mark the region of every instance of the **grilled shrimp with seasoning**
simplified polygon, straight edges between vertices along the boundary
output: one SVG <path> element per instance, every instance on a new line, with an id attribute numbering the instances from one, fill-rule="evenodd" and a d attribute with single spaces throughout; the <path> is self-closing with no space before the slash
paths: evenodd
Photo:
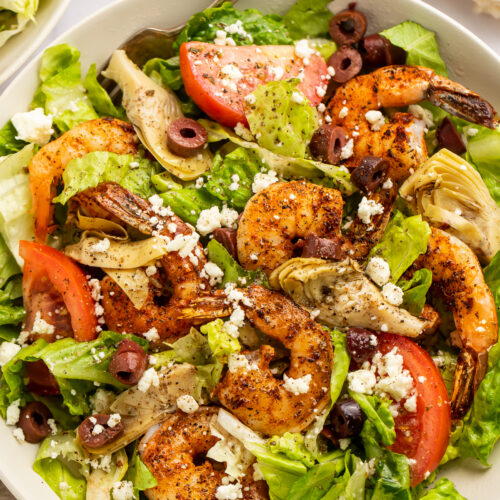
<path id="1" fill-rule="evenodd" d="M 489 348 L 498 341 L 498 322 L 495 302 L 486 282 L 479 261 L 471 249 L 459 239 L 437 228 L 433 228 L 429 239 L 427 252 L 419 257 L 413 265 L 417 269 L 426 268 L 432 271 L 433 275 L 432 291 L 440 297 L 453 314 L 456 330 L 452 336 L 452 342 L 461 349 L 457 362 L 451 400 L 453 418 L 462 418 L 471 404 L 475 390 L 484 376 L 487 368 L 487 353 Z"/>
<path id="2" fill-rule="evenodd" d="M 67 165 L 70 161 L 84 156 L 89 153 L 97 151 L 107 151 L 118 154 L 137 154 L 139 141 L 131 124 L 117 119 L 107 118 L 101 118 L 80 124 L 40 149 L 30 162 L 29 169 L 35 229 L 35 234 L 38 241 L 45 243 L 52 219 L 52 200 L 55 195 L 55 188 Z"/>
<path id="3" fill-rule="evenodd" d="M 340 235 L 340 227 L 343 209 L 343 202 L 340 192 L 334 189 L 317 185 L 304 181 L 292 181 L 273 184 L 252 197 L 247 204 L 240 220 L 237 235 L 237 247 L 240 263 L 247 269 L 261 269 L 268 275 L 278 266 L 292 257 L 296 240 L 307 236 L 311 233 L 319 237 L 338 239 Z"/>
<path id="4" fill-rule="evenodd" d="M 260 352 L 250 354 L 251 362 L 248 367 L 238 365 L 228 371 L 217 387 L 216 393 L 221 403 L 238 418 L 252 429 L 267 435 L 282 434 L 286 432 L 299 432 L 306 428 L 325 407 L 329 400 L 329 390 L 333 359 L 333 352 L 329 332 L 313 320 L 308 312 L 280 293 L 258 286 L 252 286 L 244 291 L 253 305 L 244 307 L 246 318 L 258 329 L 274 339 L 281 341 L 285 348 L 290 349 L 290 364 L 281 381 L 275 378 L 269 366 L 274 356 L 274 349 L 268 345 L 261 346 Z"/>
<path id="5" fill-rule="evenodd" d="M 332 122 L 344 127 L 348 137 L 352 136 L 354 155 L 345 161 L 346 166 L 355 167 L 364 156 L 374 156 L 387 159 L 390 163 L 389 177 L 398 183 L 410 174 L 410 169 L 415 169 L 427 159 L 427 150 L 425 140 L 425 125 L 423 121 L 408 113 L 395 113 L 388 123 L 384 123 L 383 117 L 376 113 L 380 108 L 403 107 L 426 100 L 452 114 L 478 124 L 494 129 L 498 123 L 496 113 L 492 106 L 477 94 L 457 83 L 438 75 L 428 68 L 413 66 L 387 66 L 379 69 L 369 74 L 356 77 L 338 88 L 328 107 Z"/>
<path id="6" fill-rule="evenodd" d="M 101 285 L 103 298 L 102 303 L 106 325 L 114 331 L 143 334 L 155 327 L 161 339 L 176 339 L 188 333 L 191 326 L 229 315 L 231 310 L 222 291 L 212 290 L 207 275 L 204 271 L 207 261 L 201 245 L 194 230 L 168 209 L 160 206 L 155 208 L 152 204 L 114 183 L 105 183 L 79 194 L 77 200 L 80 206 L 88 215 L 109 218 L 132 227 L 142 233 L 148 235 L 157 234 L 174 243 L 174 249 L 161 258 L 160 263 L 173 294 L 164 305 L 159 304 L 152 286 L 146 304 L 138 311 L 118 284 L 109 277 L 103 279 Z"/>
<path id="7" fill-rule="evenodd" d="M 166 419 L 157 429 L 153 429 L 145 435 L 138 448 L 143 462 L 149 469 L 157 481 L 157 486 L 144 492 L 149 500 L 197 500 L 216 499 L 217 489 L 225 483 L 230 485 L 229 478 L 223 471 L 216 469 L 206 457 L 207 452 L 216 444 L 219 438 L 213 435 L 211 427 L 217 419 L 218 407 L 203 407 L 194 413 L 188 414 L 178 411 Z M 268 500 L 267 486 L 264 481 L 254 481 L 252 477 L 253 467 L 250 467 L 241 481 L 241 496 L 235 498 L 250 500 Z"/>

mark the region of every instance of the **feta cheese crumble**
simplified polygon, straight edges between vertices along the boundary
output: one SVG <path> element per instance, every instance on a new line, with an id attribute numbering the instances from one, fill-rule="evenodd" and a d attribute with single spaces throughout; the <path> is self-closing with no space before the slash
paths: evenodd
<path id="1" fill-rule="evenodd" d="M 358 207 L 358 216 L 364 224 L 370 224 L 372 216 L 384 213 L 384 207 L 379 203 L 373 200 L 369 200 L 365 195 L 361 201 Z"/>
<path id="2" fill-rule="evenodd" d="M 292 393 L 297 396 L 301 394 L 304 394 L 308 392 L 310 387 L 310 383 L 312 378 L 311 374 L 308 374 L 302 377 L 296 379 L 289 377 L 284 373 L 283 378 L 284 383 L 283 385 L 284 389 Z"/>
<path id="3" fill-rule="evenodd" d="M 6 412 L 6 424 L 9 425 L 15 425 L 18 423 L 20 415 L 20 403 L 21 403 L 20 399 L 17 399 L 8 406 Z"/>
<path id="4" fill-rule="evenodd" d="M 160 338 L 160 337 L 156 328 L 157 327 L 152 327 L 152 328 L 143 334 L 144 338 L 150 342 L 158 341 Z"/>
<path id="5" fill-rule="evenodd" d="M 159 385 L 159 378 L 155 368 L 151 367 L 145 371 L 138 383 L 138 387 L 139 391 L 143 392 L 147 392 L 151 386 L 158 387 Z"/>
<path id="6" fill-rule="evenodd" d="M 199 408 L 199 405 L 195 399 L 190 395 L 186 394 L 181 396 L 177 398 L 176 403 L 178 408 L 182 411 L 189 414 L 196 412 Z"/>
<path id="7" fill-rule="evenodd" d="M 386 301 L 395 306 L 399 306 L 403 303 L 403 299 L 404 293 L 402 289 L 392 283 L 386 283 L 382 289 L 382 294 Z"/>
<path id="8" fill-rule="evenodd" d="M 365 271 L 372 281 L 374 281 L 377 285 L 382 286 L 386 284 L 389 281 L 391 273 L 390 272 L 390 268 L 388 262 L 384 259 L 380 257 L 371 258 L 366 267 Z"/>
<path id="9" fill-rule="evenodd" d="M 0 346 L 0 367 L 4 365 L 8 362 L 20 351 L 21 347 L 17 344 L 13 342 L 3 342 Z"/>
<path id="10" fill-rule="evenodd" d="M 35 319 L 32 330 L 32 333 L 44 335 L 42 334 L 53 334 L 55 331 L 55 327 L 44 320 L 41 316 L 40 311 L 36 311 Z"/>
<path id="11" fill-rule="evenodd" d="M 408 112 L 424 122 L 425 126 L 429 128 L 433 127 L 434 123 L 433 115 L 431 111 L 426 109 L 421 106 L 417 104 L 413 104 L 408 106 Z"/>
<path id="12" fill-rule="evenodd" d="M 113 500 L 135 500 L 134 489 L 134 484 L 130 481 L 120 481 L 113 484 L 112 494 Z"/>
<path id="13" fill-rule="evenodd" d="M 242 487 L 240 483 L 236 482 L 237 483 L 224 484 L 219 486 L 216 491 L 215 496 L 217 500 L 237 500 L 243 498 Z"/>
<path id="14" fill-rule="evenodd" d="M 105 253 L 110 247 L 110 241 L 108 238 L 104 238 L 94 244 L 89 248 L 91 252 L 100 253 Z"/>
<path id="15" fill-rule="evenodd" d="M 370 124 L 372 126 L 370 127 L 372 131 L 379 131 L 385 123 L 385 120 L 384 116 L 380 111 L 376 110 L 371 110 L 364 114 L 366 119 Z"/>
<path id="16" fill-rule="evenodd" d="M 221 211 L 217 205 L 201 212 L 197 222 L 196 228 L 199 233 L 203 235 L 206 235 L 221 227 L 236 228 L 236 224 L 239 216 L 237 211 L 224 206 Z"/>
<path id="17" fill-rule="evenodd" d="M 273 184 L 279 181 L 276 171 L 270 170 L 266 173 L 260 172 L 255 175 L 252 185 L 252 193 L 258 193 Z"/>
<path id="18" fill-rule="evenodd" d="M 224 275 L 224 273 L 215 263 L 211 262 L 207 262 L 204 267 L 200 273 L 200 277 L 203 278 L 208 279 L 211 286 L 214 286 L 221 282 Z"/>
<path id="19" fill-rule="evenodd" d="M 53 119 L 51 115 L 45 115 L 42 108 L 37 108 L 28 112 L 14 114 L 11 120 L 18 133 L 16 138 L 30 143 L 34 143 L 40 146 L 46 145 L 49 141 L 54 131 L 52 128 L 52 121 Z"/>

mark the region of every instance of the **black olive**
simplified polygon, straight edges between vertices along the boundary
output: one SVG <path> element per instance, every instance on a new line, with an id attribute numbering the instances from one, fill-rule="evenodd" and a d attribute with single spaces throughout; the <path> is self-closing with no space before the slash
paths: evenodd
<path id="1" fill-rule="evenodd" d="M 347 44 L 354 44 L 362 39 L 366 31 L 367 21 L 364 15 L 360 11 L 352 10 L 347 10 L 339 13 L 331 20 L 329 30 L 330 35 L 335 42 L 340 45 Z"/>
<path id="2" fill-rule="evenodd" d="M 466 148 L 464 143 L 457 130 L 452 122 L 449 117 L 445 117 L 439 126 L 436 131 L 436 136 L 438 143 L 439 149 L 445 148 L 451 151 L 456 154 L 460 155 L 466 152 Z"/>
<path id="3" fill-rule="evenodd" d="M 362 160 L 358 166 L 351 173 L 351 180 L 359 189 L 366 193 L 372 193 L 385 181 L 389 165 L 386 160 L 378 157 L 366 156 Z"/>
<path id="4" fill-rule="evenodd" d="M 371 359 L 377 349 L 377 344 L 376 337 L 373 332 L 360 328 L 352 327 L 347 332 L 346 336 L 347 348 L 352 358 L 357 364 L 361 365 L 363 362 Z"/>
<path id="5" fill-rule="evenodd" d="M 207 142 L 208 133 L 206 129 L 195 120 L 187 118 L 179 118 L 171 123 L 167 130 L 167 144 L 169 149 L 175 154 L 182 157 L 189 157 L 200 153 Z"/>
<path id="6" fill-rule="evenodd" d="M 353 399 L 346 399 L 336 403 L 333 408 L 330 415 L 332 431 L 336 438 L 341 439 L 357 436 L 361 431 L 365 420 L 365 416 L 357 402 Z"/>
<path id="7" fill-rule="evenodd" d="M 334 69 L 334 73 L 330 80 L 342 84 L 358 75 L 362 68 L 363 62 L 362 58 L 358 50 L 347 45 L 342 45 L 329 59 L 327 63 L 330 66 Z"/>

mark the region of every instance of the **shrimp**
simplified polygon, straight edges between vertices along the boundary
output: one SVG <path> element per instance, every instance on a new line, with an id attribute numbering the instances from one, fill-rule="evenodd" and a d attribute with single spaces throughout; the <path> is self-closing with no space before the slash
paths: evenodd
<path id="1" fill-rule="evenodd" d="M 148 432 L 141 441 L 139 448 L 142 460 L 149 469 L 157 481 L 157 486 L 146 490 L 145 495 L 151 500 L 202 500 L 215 499 L 218 487 L 225 483 L 229 484 L 229 477 L 222 471 L 214 468 L 212 464 L 204 455 L 215 445 L 219 438 L 212 434 L 211 428 L 217 419 L 218 407 L 202 407 L 193 414 L 188 414 L 178 411 L 165 420 L 158 429 Z M 241 498 L 249 500 L 261 500 L 268 499 L 267 487 L 264 481 L 254 481 L 247 473 L 241 480 Z"/>
<path id="2" fill-rule="evenodd" d="M 269 366 L 274 356 L 274 349 L 270 346 L 260 346 L 259 360 L 249 363 L 248 370 L 244 365 L 228 371 L 215 390 L 222 405 L 229 409 L 233 414 L 252 429 L 267 435 L 282 434 L 287 431 L 292 432 L 299 432 L 306 428 L 326 406 L 329 400 L 329 390 L 333 359 L 333 352 L 329 334 L 324 328 L 313 320 L 308 312 L 280 293 L 271 291 L 259 286 L 253 285 L 244 292 L 253 304 L 245 310 L 246 318 L 257 328 L 269 336 L 282 342 L 285 347 L 290 350 L 290 365 L 282 380 L 275 378 Z"/>
<path id="3" fill-rule="evenodd" d="M 426 268 L 432 271 L 433 275 L 432 291 L 441 297 L 445 305 L 452 311 L 457 334 L 452 335 L 452 341 L 461 349 L 456 368 L 451 400 L 453 418 L 460 418 L 464 416 L 470 405 L 475 390 L 484 376 L 488 349 L 498 341 L 498 320 L 494 299 L 485 281 L 479 261 L 471 249 L 459 239 L 437 228 L 431 228 L 431 235 L 429 239 L 427 252 L 419 257 L 413 266 L 418 269 Z"/>
<path id="4" fill-rule="evenodd" d="M 127 224 L 144 234 L 159 234 L 172 243 L 174 248 L 161 258 L 160 264 L 172 290 L 172 295 L 165 306 L 157 303 L 152 288 L 145 305 L 141 310 L 137 310 L 127 296 L 109 276 L 103 279 L 101 285 L 103 300 L 104 318 L 108 327 L 116 331 L 143 334 L 152 329 L 156 329 L 161 339 L 175 339 L 188 333 L 191 326 L 232 314 L 223 291 L 211 290 L 208 276 L 204 269 L 207 262 L 202 246 L 192 228 L 166 208 L 154 208 L 152 204 L 114 183 L 106 183 L 85 191 L 77 196 L 77 201 L 86 212 L 94 216 L 106 216 Z"/>
<path id="5" fill-rule="evenodd" d="M 385 158 L 390 162 L 389 177 L 397 182 L 407 177 L 411 168 L 415 169 L 427 159 L 427 150 L 425 142 L 425 123 L 408 113 L 396 113 L 389 122 L 378 127 L 370 124 L 365 116 L 367 112 L 387 107 L 401 107 L 427 100 L 453 114 L 472 122 L 494 129 L 497 124 L 496 113 L 492 106 L 477 94 L 459 84 L 438 75 L 428 68 L 413 66 L 390 66 L 381 68 L 369 74 L 359 76 L 339 87 L 329 104 L 328 110 L 333 122 L 344 127 L 348 135 L 352 135 L 354 155 L 344 163 L 349 167 L 355 167 L 361 158 L 368 155 Z"/>
<path id="6" fill-rule="evenodd" d="M 38 241 L 45 243 L 52 219 L 53 209 L 51 203 L 55 193 L 55 186 L 60 179 L 68 163 L 72 160 L 82 157 L 91 152 L 98 151 L 108 151 L 119 154 L 137 154 L 139 141 L 131 124 L 112 118 L 103 118 L 82 123 L 65 133 L 56 140 L 41 148 L 31 161 L 29 166 L 30 182 L 30 190 L 32 198 L 33 213 L 35 218 L 35 234 Z"/>
<path id="7" fill-rule="evenodd" d="M 293 256 L 295 239 L 306 237 L 310 232 L 317 236 L 335 239 L 339 236 L 343 207 L 343 201 L 341 195 L 337 190 L 302 181 L 293 181 L 285 183 L 275 183 L 252 197 L 246 206 L 240 220 L 237 235 L 237 246 L 239 261 L 247 269 L 261 269 L 268 275 L 278 266 Z"/>

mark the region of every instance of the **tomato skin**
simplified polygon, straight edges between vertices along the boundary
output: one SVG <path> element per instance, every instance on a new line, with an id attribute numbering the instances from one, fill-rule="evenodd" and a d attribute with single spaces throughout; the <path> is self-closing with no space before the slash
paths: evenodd
<path id="1" fill-rule="evenodd" d="M 56 249 L 40 243 L 21 240 L 19 250 L 20 256 L 24 259 L 23 276 L 23 298 L 27 311 L 33 300 L 32 291 L 37 282 L 41 280 L 49 280 L 55 289 L 59 293 L 70 316 L 74 339 L 78 341 L 87 341 L 95 339 L 97 335 L 97 319 L 95 315 L 95 304 L 85 274 L 75 262 Z"/>
<path id="2" fill-rule="evenodd" d="M 244 98 L 259 86 L 272 80 L 298 77 L 300 69 L 304 71 L 302 82 L 297 86 L 315 107 L 323 100 L 317 93 L 318 87 L 326 91 L 327 81 L 327 66 L 322 57 L 316 54 L 310 56 L 307 66 L 295 54 L 295 47 L 286 45 L 266 46 L 222 46 L 201 42 L 187 42 L 180 47 L 180 68 L 186 92 L 203 111 L 213 119 L 225 126 L 234 127 L 239 123 L 247 124 L 244 111 Z M 227 77 L 221 71 L 223 67 L 230 64 L 236 66 L 244 76 L 236 82 L 235 88 L 223 87 L 222 82 Z"/>
<path id="3" fill-rule="evenodd" d="M 417 394 L 417 414 L 402 414 L 395 418 L 396 440 L 390 448 L 393 452 L 405 454 L 408 458 L 414 460 L 410 468 L 411 474 L 411 487 L 415 486 L 425 479 L 427 474 L 433 472 L 439 464 L 448 446 L 451 429 L 451 413 L 449 396 L 440 373 L 429 354 L 425 350 L 408 338 L 387 333 L 378 334 L 379 350 L 382 354 L 386 354 L 396 347 L 403 358 L 403 365 L 410 373 L 415 382 Z"/>

